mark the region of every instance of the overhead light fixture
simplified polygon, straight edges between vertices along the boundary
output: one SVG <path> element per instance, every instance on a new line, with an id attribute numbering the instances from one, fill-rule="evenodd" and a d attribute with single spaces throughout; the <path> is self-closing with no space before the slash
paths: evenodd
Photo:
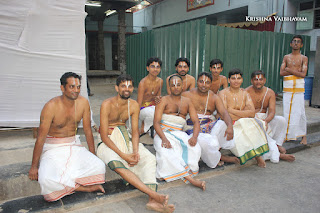
<path id="1" fill-rule="evenodd" d="M 88 1 L 84 4 L 87 6 L 100 7 L 101 7 L 101 3 L 97 1 Z"/>
<path id="2" fill-rule="evenodd" d="M 117 12 L 115 11 L 117 10 L 108 10 L 106 11 L 105 12 L 106 16 L 109 16 Z"/>

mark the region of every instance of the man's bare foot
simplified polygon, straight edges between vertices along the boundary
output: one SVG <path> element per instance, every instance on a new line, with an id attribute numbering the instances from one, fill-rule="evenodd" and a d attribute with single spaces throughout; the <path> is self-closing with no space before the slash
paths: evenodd
<path id="1" fill-rule="evenodd" d="M 202 181 L 194 179 L 191 183 L 190 181 L 191 184 L 202 189 L 204 192 L 206 188 L 206 184 L 205 181 Z"/>
<path id="2" fill-rule="evenodd" d="M 82 186 L 78 187 L 75 191 L 89 192 L 102 191 L 100 192 L 105 193 L 105 191 L 103 187 L 101 186 L 103 185 L 92 185 L 88 186 Z"/>
<path id="3" fill-rule="evenodd" d="M 169 195 L 167 195 L 157 194 L 159 195 L 155 197 L 154 196 L 153 201 L 161 204 L 165 206 L 166 206 L 168 205 Z M 150 202 L 153 200 L 148 201 Z"/>
<path id="4" fill-rule="evenodd" d="M 285 154 L 286 153 L 286 149 L 282 146 L 277 145 L 278 147 L 278 149 L 281 154 Z"/>
<path id="5" fill-rule="evenodd" d="M 221 156 L 221 160 L 224 160 L 222 161 L 236 164 L 240 164 L 240 162 L 239 158 L 235 157 L 228 156 L 222 155 Z"/>
<path id="6" fill-rule="evenodd" d="M 257 162 L 259 167 L 264 168 L 266 168 L 266 164 L 264 160 L 261 156 L 257 157 L 256 158 Z"/>
<path id="7" fill-rule="evenodd" d="M 218 166 L 220 166 L 224 165 L 224 161 L 220 160 L 218 164 Z"/>
<path id="8" fill-rule="evenodd" d="M 295 156 L 290 154 L 280 154 L 280 159 L 283 160 L 290 162 L 296 161 L 295 160 Z"/>
<path id="9" fill-rule="evenodd" d="M 150 201 L 146 204 L 146 208 L 149 210 L 160 212 L 167 213 L 171 213 L 175 210 L 175 206 L 173 204 L 165 205 L 162 204 L 155 201 L 156 200 L 152 200 Z"/>
<path id="10" fill-rule="evenodd" d="M 303 136 L 302 138 L 302 142 L 301 140 L 300 144 L 307 145 L 307 140 L 306 136 Z"/>

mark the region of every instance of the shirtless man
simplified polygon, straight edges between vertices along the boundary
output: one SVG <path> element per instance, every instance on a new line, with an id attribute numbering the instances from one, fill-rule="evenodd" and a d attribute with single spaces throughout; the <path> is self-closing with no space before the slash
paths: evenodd
<path id="1" fill-rule="evenodd" d="M 175 65 L 177 74 L 172 74 L 174 75 L 178 75 L 182 78 L 183 82 L 183 91 L 187 91 L 193 88 L 195 88 L 195 78 L 187 73 L 189 72 L 190 62 L 187 58 L 177 58 Z M 167 94 L 170 95 L 171 93 L 170 87 L 169 84 L 169 79 L 172 75 L 171 74 L 170 76 L 168 76 L 166 80 L 167 88 Z"/>
<path id="2" fill-rule="evenodd" d="M 303 38 L 299 35 L 297 35 L 292 38 L 290 45 L 292 49 L 292 53 L 284 56 L 282 64 L 280 68 L 280 75 L 283 76 L 283 107 L 284 117 L 286 118 L 287 124 L 286 136 L 285 140 L 296 140 L 298 137 L 302 137 L 302 141 L 299 143 L 306 145 L 307 143 L 306 132 L 307 134 L 307 124 L 305 112 L 304 99 L 304 77 L 306 76 L 308 67 L 308 58 L 300 53 L 300 50 L 303 46 Z"/>
<path id="3" fill-rule="evenodd" d="M 162 195 L 157 193 L 157 184 L 155 176 L 156 166 L 155 156 L 148 151 L 139 141 L 139 131 L 138 127 L 139 111 L 139 104 L 134 100 L 129 98 L 134 90 L 132 77 L 124 74 L 118 77 L 117 79 L 115 88 L 117 92 L 117 96 L 106 99 L 101 105 L 100 116 L 100 133 L 102 141 L 98 146 L 97 152 L 97 156 L 103 160 L 108 165 L 110 169 L 116 172 L 126 181 L 149 196 L 149 202 L 145 205 L 148 209 L 161 212 L 174 212 L 174 205 L 168 205 L 168 195 Z M 132 130 L 132 141 L 130 141 L 129 133 L 125 125 L 127 120 L 129 120 L 129 131 Z"/>
<path id="4" fill-rule="evenodd" d="M 269 151 L 268 144 L 266 136 L 263 132 L 257 121 L 253 119 L 255 115 L 255 109 L 249 94 L 243 89 L 241 87 L 243 80 L 242 73 L 239 69 L 235 68 L 229 71 L 229 75 L 228 82 L 231 86 L 219 92 L 219 96 L 220 96 L 231 117 L 234 122 L 234 137 L 235 147 L 231 149 L 231 152 L 240 158 L 240 163 L 243 164 L 253 157 L 257 160 L 258 166 L 263 168 L 266 167 L 265 161 L 262 157 L 263 154 Z"/>
<path id="5" fill-rule="evenodd" d="M 154 146 L 156 151 L 157 167 L 157 178 L 162 178 L 167 182 L 179 179 L 181 179 L 185 182 L 189 182 L 193 185 L 202 189 L 205 190 L 205 181 L 200 181 L 193 178 L 194 175 L 198 174 L 199 168 L 198 164 L 201 153 L 201 149 L 197 141 L 200 126 L 195 109 L 190 99 L 182 96 L 181 95 L 183 88 L 183 83 L 182 78 L 178 75 L 172 75 L 169 79 L 171 95 L 164 96 L 161 101 L 156 107 L 154 121 L 154 128 L 157 134 L 154 139 Z M 194 124 L 194 131 L 192 137 L 189 137 L 186 133 L 182 131 L 185 123 L 185 119 L 188 113 L 189 113 L 191 119 Z"/>
<path id="6" fill-rule="evenodd" d="M 272 161 L 278 162 L 280 156 L 280 159 L 285 160 L 291 162 L 295 160 L 295 156 L 293 155 L 285 154 L 286 152 L 285 148 L 282 145 L 284 141 L 286 133 L 286 121 L 284 117 L 280 116 L 275 116 L 276 104 L 276 99 L 275 94 L 273 90 L 269 88 L 264 86 L 266 82 L 265 73 L 260 70 L 256 70 L 251 75 L 251 86 L 247 87 L 246 90 L 250 95 L 254 105 L 256 114 L 256 118 L 263 120 L 265 122 L 266 130 L 269 135 L 273 140 L 267 140 L 275 142 L 277 147 L 273 144 L 268 143 L 270 152 L 271 154 L 271 149 L 274 145 L 277 153 L 279 149 L 280 154 L 278 153 L 275 155 L 277 159 L 272 159 L 272 155 L 270 159 Z"/>
<path id="7" fill-rule="evenodd" d="M 210 90 L 211 89 L 216 95 L 222 87 L 222 89 L 224 89 L 228 87 L 228 85 L 227 78 L 224 76 L 219 74 L 223 71 L 223 62 L 219 59 L 213 59 L 210 63 L 210 70 L 212 74 L 212 82 Z"/>
<path id="8" fill-rule="evenodd" d="M 140 134 L 147 132 L 153 124 L 153 119 L 154 115 L 155 105 L 159 103 L 161 98 L 161 93 L 163 82 L 162 78 L 157 77 L 161 70 L 162 61 L 158 58 L 149 58 L 147 61 L 146 68 L 148 72 L 148 75 L 140 81 L 138 88 L 138 94 L 137 101 L 140 107 L 139 123 L 141 123 Z"/>
<path id="9" fill-rule="evenodd" d="M 46 201 L 55 201 L 76 191 L 83 191 L 88 192 L 99 191 L 104 192 L 103 186 L 99 185 L 105 182 L 105 166 L 101 160 L 95 156 L 94 142 L 90 124 L 90 107 L 87 99 L 79 95 L 81 84 L 81 76 L 71 72 L 67 72 L 60 77 L 62 95 L 54 98 L 46 103 L 41 113 L 39 130 L 33 153 L 33 157 L 31 167 L 29 171 L 29 178 L 32 180 L 38 180 L 41 187 L 41 193 Z M 81 119 L 83 119 L 83 128 L 87 140 L 89 151 L 82 146 L 78 136 L 76 135 L 77 127 Z"/>
<path id="10" fill-rule="evenodd" d="M 227 137 L 226 140 L 229 141 L 233 139 L 233 128 L 232 121 L 227 111 L 222 102 L 221 98 L 210 90 L 212 77 L 210 73 L 203 72 L 198 75 L 197 88 L 194 88 L 189 91 L 183 92 L 182 95 L 189 98 L 192 102 L 197 112 L 200 124 L 200 133 L 198 137 L 198 142 L 201 148 L 201 157 L 204 162 L 211 168 L 215 168 L 221 157 L 221 162 L 229 162 L 239 164 L 240 162 L 237 157 L 231 157 L 219 154 L 219 148 L 224 146 L 223 141 L 219 140 L 220 136 L 213 134 L 215 133 L 214 128 L 221 128 L 218 126 L 225 125 L 224 131 L 219 131 L 224 135 L 221 137 Z M 192 135 L 193 129 L 193 125 L 192 121 L 188 119 L 187 122 L 187 133 Z M 213 114 L 216 109 L 224 121 L 218 120 L 217 122 Z"/>

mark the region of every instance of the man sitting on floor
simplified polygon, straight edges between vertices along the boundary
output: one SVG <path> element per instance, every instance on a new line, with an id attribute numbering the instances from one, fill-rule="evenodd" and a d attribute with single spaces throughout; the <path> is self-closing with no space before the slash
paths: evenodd
<path id="1" fill-rule="evenodd" d="M 105 165 L 95 154 L 94 142 L 91 129 L 90 112 L 90 107 L 87 99 L 79 95 L 81 84 L 81 76 L 71 72 L 62 75 L 60 79 L 62 95 L 51 99 L 44 107 L 41 113 L 39 130 L 33 153 L 32 164 L 29 173 L 30 180 L 38 180 L 41 187 L 41 193 L 46 201 L 55 201 L 76 191 L 83 191 L 88 192 L 99 191 L 104 192 L 103 186 L 99 185 L 105 182 Z M 81 119 L 83 119 L 83 128 L 87 140 L 89 151 L 82 146 L 78 135 L 76 135 L 77 127 Z"/>
<path id="2" fill-rule="evenodd" d="M 155 105 L 159 103 L 161 99 L 161 92 L 163 81 L 161 78 L 157 77 L 161 70 L 162 61 L 158 58 L 149 58 L 147 61 L 146 68 L 148 72 L 148 75 L 140 81 L 138 88 L 138 94 L 137 101 L 140 107 L 139 123 L 141 123 L 140 134 L 147 132 L 153 124 L 154 113 L 155 109 Z"/>
<path id="3" fill-rule="evenodd" d="M 138 126 L 139 112 L 139 104 L 130 98 L 134 88 L 133 85 L 133 79 L 128 75 L 120 75 L 117 79 L 115 88 L 119 95 L 107 99 L 102 103 L 100 113 L 100 133 L 102 141 L 98 146 L 97 151 L 97 155 L 108 165 L 110 169 L 116 172 L 126 181 L 149 196 L 149 201 L 146 206 L 149 209 L 161 212 L 174 212 L 174 205 L 168 205 L 168 195 L 161 195 L 157 193 L 157 184 L 155 175 L 156 169 L 156 163 L 155 156 L 148 151 L 139 141 L 139 130 Z M 125 125 L 127 120 L 129 120 L 129 130 L 132 129 L 132 140 L 130 140 L 130 135 Z"/>
<path id="4" fill-rule="evenodd" d="M 181 93 L 184 96 L 190 98 L 198 114 L 200 125 L 200 133 L 198 137 L 198 142 L 201 148 L 201 157 L 204 162 L 211 168 L 215 168 L 219 161 L 225 162 L 240 163 L 238 157 L 232 157 L 221 155 L 219 151 L 220 147 L 226 147 L 230 149 L 234 146 L 233 137 L 233 128 L 232 121 L 229 115 L 222 102 L 221 98 L 211 91 L 210 89 L 212 81 L 212 74 L 205 72 L 203 72 L 198 75 L 197 88 L 194 88 L 189 91 Z M 193 134 L 193 124 L 191 119 L 187 119 L 187 126 L 185 129 L 188 135 Z M 216 120 L 213 113 L 216 109 L 221 116 L 224 121 L 220 120 Z M 213 129 L 221 129 L 222 127 L 224 131 L 217 131 L 223 134 L 221 135 L 217 135 L 221 138 L 220 142 Z"/>
<path id="5" fill-rule="evenodd" d="M 281 116 L 275 116 L 276 104 L 276 99 L 274 91 L 270 88 L 264 86 L 266 82 L 265 73 L 260 70 L 256 70 L 251 75 L 251 81 L 252 85 L 245 89 L 250 95 L 254 105 L 256 114 L 255 117 L 264 121 L 265 122 L 266 130 L 268 134 L 273 140 L 268 140 L 269 152 L 262 156 L 266 159 L 270 159 L 270 161 L 275 163 L 279 162 L 279 158 L 290 162 L 295 160 L 294 155 L 285 154 L 286 152 L 285 148 L 282 146 L 285 139 L 286 134 L 287 124 L 285 118 Z"/>
<path id="6" fill-rule="evenodd" d="M 154 139 L 154 147 L 156 151 L 157 167 L 157 178 L 162 178 L 168 182 L 178 179 L 182 179 L 186 182 L 189 182 L 205 191 L 205 182 L 193 179 L 194 175 L 198 174 L 199 168 L 198 164 L 201 153 L 201 149 L 197 141 L 200 126 L 195 109 L 190 99 L 182 96 L 181 95 L 183 88 L 183 83 L 182 78 L 178 75 L 172 75 L 169 80 L 171 95 L 164 96 L 161 101 L 156 107 L 154 121 L 154 128 L 157 134 Z M 194 124 L 194 133 L 191 138 L 184 132 L 182 130 L 185 123 L 185 119 L 188 112 Z"/>
<path id="7" fill-rule="evenodd" d="M 234 128 L 234 137 L 235 147 L 230 150 L 236 156 L 240 158 L 240 164 L 244 164 L 250 159 L 254 158 L 258 161 L 258 166 L 263 168 L 266 167 L 265 161 L 262 157 L 263 154 L 269 151 L 267 137 L 263 129 L 262 122 L 254 118 L 255 114 L 254 106 L 250 97 L 250 96 L 244 89 L 240 88 L 243 82 L 242 73 L 239 69 L 235 68 L 230 71 L 228 81 L 231 86 L 219 92 L 219 96 L 221 97 L 225 107 L 228 111 L 234 123 L 233 130 Z"/>

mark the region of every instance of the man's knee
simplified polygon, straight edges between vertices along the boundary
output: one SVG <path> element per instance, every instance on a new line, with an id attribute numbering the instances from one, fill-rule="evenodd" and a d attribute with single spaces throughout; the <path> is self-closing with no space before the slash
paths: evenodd
<path id="1" fill-rule="evenodd" d="M 287 123 L 286 119 L 282 116 L 275 116 L 274 119 L 271 120 L 270 124 L 273 125 L 273 124 L 278 126 L 281 127 L 279 126 L 283 127 L 286 127 Z"/>

